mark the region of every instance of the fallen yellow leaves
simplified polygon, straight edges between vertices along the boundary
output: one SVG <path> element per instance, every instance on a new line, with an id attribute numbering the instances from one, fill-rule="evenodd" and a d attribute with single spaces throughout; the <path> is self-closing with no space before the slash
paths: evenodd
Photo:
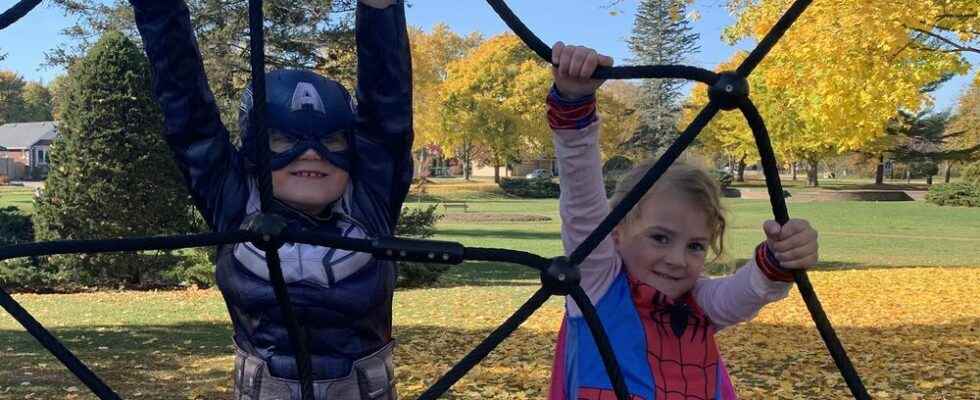
<path id="1" fill-rule="evenodd" d="M 980 375 L 980 268 L 894 268 L 810 272 L 811 280 L 829 316 L 871 395 L 881 399 L 978 399 Z M 719 333 L 719 345 L 742 399 L 852 399 L 825 348 L 798 293 L 794 291 L 789 298 L 766 308 L 754 321 Z M 407 399 L 418 395 L 508 316 L 535 288 L 531 286 L 522 288 L 468 287 L 397 293 L 396 336 L 401 343 L 395 354 L 400 393 Z M 546 395 L 555 338 L 561 319 L 561 303 L 553 300 L 453 389 L 451 399 L 509 399 L 542 398 Z"/>
<path id="2" fill-rule="evenodd" d="M 861 269 L 811 272 L 810 278 L 845 347 L 874 399 L 977 399 L 980 386 L 980 268 L 929 268 Z M 47 309 L 43 321 L 123 396 L 162 399 L 213 399 L 230 397 L 232 358 L 229 324 L 215 323 L 224 307 L 220 294 L 213 290 L 184 292 L 125 292 L 71 295 L 16 295 L 28 309 Z M 396 374 L 401 398 L 414 399 L 522 304 L 538 288 L 535 281 L 509 281 L 505 284 L 398 291 L 395 300 Z M 822 343 L 797 292 L 789 298 L 766 308 L 754 321 L 719 332 L 719 344 L 741 399 L 849 399 L 849 393 Z M 555 339 L 563 313 L 561 299 L 553 299 L 453 388 L 447 399 L 542 399 L 547 393 Z M 0 398 L 90 398 L 90 394 L 6 315 L 0 315 L 0 358 L 9 365 L 0 375 Z M 161 325 L 155 315 L 163 315 L 167 322 Z"/>

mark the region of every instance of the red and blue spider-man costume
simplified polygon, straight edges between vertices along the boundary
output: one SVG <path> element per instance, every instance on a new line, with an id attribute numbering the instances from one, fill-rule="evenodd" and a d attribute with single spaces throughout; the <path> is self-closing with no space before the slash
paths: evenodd
<path id="1" fill-rule="evenodd" d="M 755 257 L 732 276 L 716 279 L 700 278 L 693 290 L 672 301 L 652 287 L 631 278 L 611 240 L 607 238 L 581 265 L 582 285 L 593 302 L 609 337 L 633 400 L 678 400 L 735 399 L 735 392 L 713 337 L 718 330 L 753 317 L 763 305 L 787 296 L 792 276 L 774 268 L 774 259 L 768 258 L 764 247 L 760 246 Z M 564 248 L 569 252 L 577 247 L 608 213 L 597 140 L 599 128 L 593 96 L 571 102 L 563 100 L 553 91 L 549 98 L 549 121 L 555 132 L 555 147 L 562 178 L 560 208 Z M 567 313 L 559 334 L 549 400 L 612 400 L 616 398 L 589 330 L 577 307 L 569 301 L 566 306 Z"/>

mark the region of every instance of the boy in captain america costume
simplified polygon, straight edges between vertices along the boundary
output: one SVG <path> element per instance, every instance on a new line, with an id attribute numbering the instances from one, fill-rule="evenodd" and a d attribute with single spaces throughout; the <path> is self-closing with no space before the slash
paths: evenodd
<path id="1" fill-rule="evenodd" d="M 412 178 L 411 64 L 403 4 L 396 0 L 360 0 L 355 14 L 358 61 L 357 106 L 341 84 L 305 70 L 280 70 L 266 74 L 267 115 L 274 201 L 266 207 L 287 220 L 289 228 L 364 238 L 391 236 Z M 248 88 L 243 95 L 239 121 L 244 134 L 241 150 L 232 146 L 207 82 L 187 8 L 182 0 L 130 0 L 154 75 L 153 91 L 165 115 L 166 137 L 197 206 L 214 231 L 238 230 L 261 210 L 254 163 L 260 144 L 249 133 L 252 96 Z M 392 362 L 391 307 L 395 273 L 393 262 L 377 260 L 368 254 L 287 242 L 278 251 L 290 299 L 309 342 L 316 399 L 395 399 Z M 234 399 L 300 399 L 300 390 L 295 355 L 269 279 L 264 253 L 250 243 L 220 246 L 215 274 L 233 322 L 236 351 Z"/>

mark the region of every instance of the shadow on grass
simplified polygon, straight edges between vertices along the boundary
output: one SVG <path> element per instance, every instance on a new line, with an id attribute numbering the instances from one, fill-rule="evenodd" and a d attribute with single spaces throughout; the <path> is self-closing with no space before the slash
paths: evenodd
<path id="1" fill-rule="evenodd" d="M 164 326 L 86 326 L 54 331 L 124 398 L 147 397 L 155 399 L 209 399 L 230 398 L 231 351 L 228 347 L 230 328 L 227 324 L 188 323 Z M 914 391 L 928 398 L 973 398 L 970 384 L 980 372 L 980 335 L 980 318 L 970 317 L 934 325 L 905 324 L 875 327 L 837 326 L 837 332 L 867 387 L 873 387 L 877 397 L 892 398 Z M 815 329 L 807 326 L 792 324 L 748 323 L 719 333 L 719 346 L 742 398 L 849 398 L 848 393 Z M 488 357 L 486 361 L 456 386 L 452 399 L 506 398 L 541 398 L 546 394 L 558 320 L 552 330 L 519 329 Z M 393 332 L 399 343 L 395 356 L 399 390 L 404 398 L 414 398 L 489 334 L 491 327 L 470 329 L 456 326 L 397 324 Z M 3 330 L 0 337 L 5 365 L 0 372 L 0 397 L 7 398 L 89 398 L 86 389 L 24 332 Z M 794 385 L 780 385 L 788 380 Z"/>
<path id="2" fill-rule="evenodd" d="M 147 396 L 157 399 L 201 399 L 230 398 L 234 350 L 231 344 L 231 325 L 227 324 L 192 322 L 174 325 L 87 326 L 50 330 L 111 388 L 124 398 Z M 88 389 L 25 331 L 0 330 L 0 357 L 5 363 L 0 373 L 0 398 L 38 398 L 51 399 L 68 398 L 73 394 L 89 394 Z"/>

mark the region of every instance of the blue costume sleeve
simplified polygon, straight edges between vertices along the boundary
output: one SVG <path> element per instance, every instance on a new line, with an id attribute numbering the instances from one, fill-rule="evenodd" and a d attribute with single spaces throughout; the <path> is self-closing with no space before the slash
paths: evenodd
<path id="1" fill-rule="evenodd" d="M 382 206 L 387 209 L 389 220 L 382 223 L 393 229 L 412 179 L 413 171 L 411 151 L 413 137 L 412 114 L 412 77 L 410 52 L 403 1 L 383 9 L 377 9 L 361 4 L 357 6 L 356 21 L 356 34 L 358 61 L 358 83 L 356 92 L 358 103 L 358 132 L 354 147 L 358 158 L 355 162 L 354 181 L 382 202 Z"/>
<path id="2" fill-rule="evenodd" d="M 238 228 L 243 217 L 248 195 L 248 186 L 241 158 L 229 139 L 228 131 L 220 119 L 220 113 L 208 84 L 187 8 L 182 0 L 129 0 L 134 8 L 136 21 L 153 73 L 153 94 L 165 117 L 165 138 L 172 150 L 197 207 L 213 230 L 224 231 Z"/>

